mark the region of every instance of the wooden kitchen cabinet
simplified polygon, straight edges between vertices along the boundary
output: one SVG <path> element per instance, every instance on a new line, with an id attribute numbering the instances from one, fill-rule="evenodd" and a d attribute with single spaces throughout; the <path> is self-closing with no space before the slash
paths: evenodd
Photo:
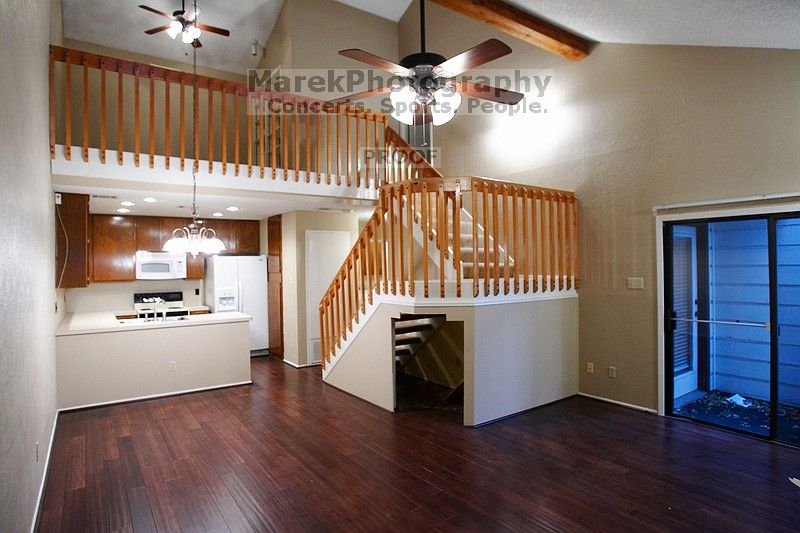
<path id="1" fill-rule="evenodd" d="M 217 219 L 206 222 L 208 226 L 216 231 L 217 237 L 221 239 L 227 248 L 222 254 L 257 255 L 260 253 L 260 221 L 226 220 Z"/>
<path id="2" fill-rule="evenodd" d="M 160 217 L 135 217 L 136 229 L 136 249 L 139 250 L 154 252 L 161 251 L 165 242 L 169 238 L 167 235 L 167 229 L 164 218 Z"/>
<path id="3" fill-rule="evenodd" d="M 61 204 L 56 206 L 57 211 L 56 222 L 56 288 L 70 288 L 87 287 L 89 280 L 89 195 L 61 193 Z"/>
<path id="4" fill-rule="evenodd" d="M 92 281 L 96 282 L 115 281 L 135 281 L 135 253 L 137 249 L 135 217 L 131 217 L 108 215 L 92 215 L 92 236 L 91 240 L 92 256 Z"/>

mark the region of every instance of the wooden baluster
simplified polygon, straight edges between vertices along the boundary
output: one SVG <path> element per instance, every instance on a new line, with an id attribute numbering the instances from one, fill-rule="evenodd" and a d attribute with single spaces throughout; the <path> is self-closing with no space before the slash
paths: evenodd
<path id="1" fill-rule="evenodd" d="M 414 297 L 415 295 L 414 248 L 414 243 L 415 243 L 413 231 L 414 226 L 413 213 L 413 191 L 411 183 L 406 183 L 406 202 L 407 212 L 408 234 L 408 259 L 409 263 L 408 272 L 408 281 L 409 285 L 408 292 L 409 296 Z"/>
<path id="2" fill-rule="evenodd" d="M 520 254 L 519 245 L 518 217 L 517 204 L 517 187 L 511 186 L 511 193 L 510 197 L 511 207 L 510 211 L 513 243 L 513 253 L 512 257 L 514 261 L 513 267 L 510 267 L 511 271 L 513 291 L 515 295 L 519 293 Z"/>
<path id="3" fill-rule="evenodd" d="M 364 121 L 364 162 L 363 166 L 364 170 L 364 188 L 367 189 L 370 187 L 371 163 L 371 157 L 374 157 L 374 153 L 372 153 L 372 148 L 370 142 L 370 123 L 373 118 L 371 115 L 364 115 L 363 119 Z"/>
<path id="4" fill-rule="evenodd" d="M 358 324 L 361 310 L 361 301 L 363 284 L 360 269 L 362 259 L 360 252 L 360 238 L 353 250 L 353 278 L 354 296 L 353 319 L 354 324 Z"/>
<path id="5" fill-rule="evenodd" d="M 395 188 L 391 188 L 387 191 L 388 195 L 388 216 L 390 229 L 389 234 L 388 249 L 389 249 L 391 268 L 391 294 L 395 296 L 397 289 L 396 264 L 395 225 L 394 202 Z"/>
<path id="6" fill-rule="evenodd" d="M 489 237 L 491 230 L 488 208 L 489 204 L 489 185 L 485 182 L 481 182 L 482 200 L 482 205 L 484 237 L 484 296 L 489 296 L 490 292 L 490 279 L 492 276 L 490 246 L 490 241 Z"/>
<path id="7" fill-rule="evenodd" d="M 372 269 L 374 276 L 373 284 L 371 290 L 378 293 L 380 292 L 380 280 L 381 272 L 379 271 L 380 267 L 380 258 L 378 257 L 379 245 L 378 226 L 379 222 L 373 217 L 372 221 L 373 225 L 373 238 L 371 242 L 372 250 L 371 252 L 373 263 Z M 371 299 L 369 303 L 373 303 Z"/>
<path id="8" fill-rule="evenodd" d="M 547 218 L 548 212 L 548 206 L 546 202 L 547 197 L 545 193 L 537 193 L 540 199 L 539 209 L 540 223 L 541 274 L 541 287 L 543 292 L 549 291 L 549 284 L 548 279 L 550 274 L 549 265 L 549 259 L 547 253 L 549 248 L 547 236 L 548 232 L 547 227 L 548 222 Z"/>
<path id="9" fill-rule="evenodd" d="M 331 130 L 331 114 L 330 110 L 326 109 L 325 114 L 326 134 L 325 138 L 326 152 L 326 184 L 331 185 L 331 177 L 333 169 L 332 160 L 332 150 L 333 142 Z"/>
<path id="10" fill-rule="evenodd" d="M 397 203 L 398 241 L 399 249 L 398 248 L 399 271 L 399 289 L 400 295 L 405 295 L 406 291 L 405 262 L 405 243 L 404 234 L 405 230 L 403 222 L 403 199 L 402 188 L 398 186 L 396 189 Z"/>
<path id="11" fill-rule="evenodd" d="M 500 262 L 499 243 L 500 239 L 499 222 L 499 199 L 498 186 L 493 183 L 491 187 L 492 203 L 492 226 L 493 248 L 494 261 L 493 264 L 494 291 L 493 292 L 495 296 L 499 295 L 500 283 Z"/>
<path id="12" fill-rule="evenodd" d="M 226 83 L 222 82 L 220 91 L 221 107 L 221 135 L 220 139 L 221 143 L 221 152 L 222 174 L 226 176 L 227 164 L 227 129 L 226 102 L 227 98 L 226 93 Z"/>
<path id="13" fill-rule="evenodd" d="M 365 228 L 366 233 L 365 246 L 365 268 L 367 279 L 366 285 L 368 294 L 368 302 L 371 306 L 373 302 L 373 256 L 372 258 L 373 250 L 372 244 L 373 232 L 373 224 L 371 219 Z"/>
<path id="14" fill-rule="evenodd" d="M 152 69 L 149 69 L 149 117 L 148 115 L 149 122 L 149 168 L 154 169 L 155 145 L 155 101 L 154 79 Z"/>
<path id="15" fill-rule="evenodd" d="M 67 161 L 71 160 L 71 99 L 71 54 L 68 50 L 65 54 L 65 89 L 64 93 L 65 109 L 65 143 L 64 154 Z"/>
<path id="16" fill-rule="evenodd" d="M 422 241 L 423 281 L 423 286 L 424 298 L 429 298 L 429 259 L 427 251 L 429 228 L 429 222 L 428 205 L 429 201 L 428 194 L 428 183 L 423 181 L 421 195 L 421 223 Z"/>
<path id="17" fill-rule="evenodd" d="M 316 106 L 314 112 L 316 137 L 315 135 L 316 145 L 316 183 L 321 184 L 322 158 L 322 134 L 321 121 L 322 119 L 321 106 Z"/>
<path id="18" fill-rule="evenodd" d="M 555 197 L 555 193 L 550 193 L 548 202 L 549 204 L 549 258 L 550 264 L 549 268 L 550 272 L 550 290 L 552 291 L 556 290 L 556 250 L 555 245 L 556 236 L 555 223 L 556 225 Z"/>
<path id="19" fill-rule="evenodd" d="M 171 161 L 171 113 L 170 108 L 171 104 L 170 89 L 170 82 L 168 73 L 164 72 L 164 88 L 165 108 L 164 115 L 165 119 L 164 126 L 164 145 L 165 165 L 165 169 L 169 170 Z"/>
<path id="20" fill-rule="evenodd" d="M 462 290 L 461 247 L 461 205 L 462 199 L 460 187 L 456 189 L 453 200 L 453 262 L 456 278 L 456 297 L 460 298 Z"/>
<path id="21" fill-rule="evenodd" d="M 48 63 L 48 83 L 49 105 L 49 133 L 50 153 L 51 159 L 55 159 L 56 131 L 56 109 L 55 100 L 56 96 L 55 87 L 55 59 L 52 45 L 49 50 Z"/>
<path id="22" fill-rule="evenodd" d="M 477 203 L 478 193 L 477 182 L 473 181 L 471 195 L 472 235 L 472 266 L 473 288 L 473 298 L 477 298 L 479 294 L 479 278 L 478 233 L 478 216 L 479 216 Z"/>
<path id="23" fill-rule="evenodd" d="M 305 168 L 306 172 L 305 179 L 306 183 L 310 183 L 311 167 L 311 111 L 307 102 L 303 107 L 305 119 L 305 160 Z"/>
<path id="24" fill-rule="evenodd" d="M 354 317 L 356 313 L 356 308 L 354 304 L 355 297 L 353 284 L 355 276 L 351 274 L 351 271 L 354 267 L 353 257 L 351 254 L 347 260 L 346 278 L 348 295 L 347 299 L 348 307 L 348 330 L 352 332 Z"/>
<path id="25" fill-rule="evenodd" d="M 510 254 L 511 250 L 511 242 L 509 232 L 509 221 L 510 215 L 509 202 L 508 187 L 505 185 L 502 186 L 502 200 L 503 222 L 503 240 L 505 248 L 503 274 L 504 280 L 504 294 L 509 294 L 510 290 L 510 264 L 511 258 Z"/>
<path id="26" fill-rule="evenodd" d="M 359 278 L 361 285 L 361 298 L 360 305 L 361 313 L 366 313 L 367 294 L 369 275 L 368 269 L 369 263 L 367 240 L 368 233 L 365 233 L 361 239 L 360 238 L 359 265 L 360 273 Z"/>
<path id="27" fill-rule="evenodd" d="M 267 112 L 269 113 L 270 127 L 269 131 L 270 141 L 270 157 L 272 173 L 272 178 L 273 180 L 277 179 L 277 169 L 278 165 L 277 158 L 277 113 L 275 107 L 275 102 L 271 92 L 268 101 Z"/>
<path id="28" fill-rule="evenodd" d="M 281 105 L 281 136 L 283 149 L 282 154 L 283 180 L 288 182 L 289 160 L 289 122 L 286 107 L 287 103 L 282 96 Z"/>
<path id="29" fill-rule="evenodd" d="M 240 116 L 239 99 L 238 88 L 235 84 L 233 89 L 234 117 L 234 123 L 233 127 L 234 131 L 234 176 L 238 178 L 240 170 L 239 168 L 240 160 Z"/>
<path id="30" fill-rule="evenodd" d="M 124 135 L 123 92 L 123 69 L 122 64 L 118 62 L 117 65 L 117 81 L 118 87 L 117 108 L 117 123 L 118 127 L 117 144 L 117 160 L 119 165 L 123 165 L 124 143 Z"/>
<path id="31" fill-rule="evenodd" d="M 564 203 L 563 204 L 564 197 L 560 192 L 557 196 L 557 235 L 558 257 L 558 286 L 559 290 L 564 290 L 566 281 L 565 276 L 565 268 L 564 257 L 566 238 L 565 239 L 563 218 L 565 214 Z"/>
<path id="32" fill-rule="evenodd" d="M 574 236 L 572 232 L 573 202 L 573 195 L 568 195 L 566 199 L 565 227 L 567 244 L 566 242 L 566 266 L 567 270 L 566 275 L 566 287 L 568 291 L 572 288 L 573 274 L 573 249 Z"/>
<path id="33" fill-rule="evenodd" d="M 325 351 L 325 334 L 324 315 L 325 317 L 324 308 L 324 299 L 323 302 L 319 307 L 320 323 L 319 322 L 320 332 L 320 350 L 322 355 L 321 360 L 323 370 L 325 367 L 326 349 Z"/>
<path id="34" fill-rule="evenodd" d="M 532 191 L 532 236 L 533 258 L 532 268 L 533 280 L 533 289 L 536 293 L 539 289 L 539 276 L 541 271 L 542 279 L 541 287 L 542 291 L 546 291 L 546 286 L 544 274 L 546 269 L 544 259 L 544 220 L 543 197 L 540 193 Z M 539 269 L 539 258 L 541 254 L 541 269 Z"/>
<path id="35" fill-rule="evenodd" d="M 101 164 L 106 164 L 107 130 L 107 104 L 106 69 L 106 61 L 102 58 L 99 65 L 100 69 L 100 109 L 100 146 L 99 155 Z"/>
<path id="36" fill-rule="evenodd" d="M 573 229 L 574 241 L 575 245 L 573 257 L 574 269 L 574 286 L 577 291 L 580 285 L 580 268 L 579 257 L 580 245 L 579 222 L 579 212 L 577 200 L 574 200 Z"/>
<path id="37" fill-rule="evenodd" d="M 185 83 L 183 75 L 179 73 L 180 95 L 179 124 L 179 139 L 180 161 L 180 170 L 183 171 L 185 164 Z"/>
<path id="38" fill-rule="evenodd" d="M 265 176 L 266 160 L 266 126 L 267 116 L 266 107 L 268 99 L 264 91 L 259 89 L 258 123 L 259 125 L 259 137 L 258 142 L 259 156 L 258 154 L 260 172 L 259 176 L 262 180 Z"/>
<path id="39" fill-rule="evenodd" d="M 346 121 L 346 136 L 345 159 L 345 163 L 346 181 L 348 188 L 352 185 L 351 162 L 351 122 L 349 114 L 345 110 L 344 117 Z"/>
<path id="40" fill-rule="evenodd" d="M 294 167 L 294 181 L 299 182 L 300 161 L 299 132 L 299 113 L 297 105 L 297 99 L 292 99 L 293 125 L 292 133 L 293 143 Z"/>
<path id="41" fill-rule="evenodd" d="M 140 84 L 139 67 L 134 65 L 134 162 L 136 167 L 139 167 L 141 147 L 141 135 L 140 112 Z"/>
<path id="42" fill-rule="evenodd" d="M 339 342 L 339 346 L 341 346 L 341 340 L 347 339 L 346 338 L 345 305 L 344 271 L 340 275 L 340 280 L 338 283 L 340 291 L 339 302 L 339 331 L 338 336 Z"/>
<path id="43" fill-rule="evenodd" d="M 385 155 L 378 152 L 380 151 L 379 129 L 379 122 L 378 117 L 376 114 L 373 118 L 374 134 L 374 171 L 373 188 L 378 189 L 382 184 L 380 181 L 380 162 Z"/>
<path id="44" fill-rule="evenodd" d="M 355 147 L 354 156 L 355 178 L 356 176 L 355 184 L 357 188 L 361 188 L 361 178 L 360 155 L 360 126 L 361 118 L 357 114 L 354 118 L 355 122 Z"/>
<path id="45" fill-rule="evenodd" d="M 522 217 L 521 237 L 522 243 L 522 274 L 523 278 L 522 283 L 522 287 L 523 293 L 528 293 L 529 289 L 529 247 L 528 214 L 527 200 L 528 196 L 527 189 L 523 187 L 519 190 L 520 206 Z"/>
<path id="46" fill-rule="evenodd" d="M 254 108 L 254 100 L 250 93 L 246 93 L 246 125 L 247 133 L 246 131 L 247 141 L 247 163 L 248 177 L 252 177 L 253 147 L 253 140 L 252 135 L 253 133 L 252 116 L 255 111 Z"/>
<path id="47" fill-rule="evenodd" d="M 83 98 L 82 129 L 82 158 L 84 162 L 88 162 L 89 127 L 89 95 L 88 62 L 88 58 L 86 54 L 82 54 L 81 62 L 82 64 L 82 94 Z"/>
<path id="48" fill-rule="evenodd" d="M 437 219 L 439 223 L 437 230 L 438 241 L 440 256 L 440 271 L 439 275 L 440 295 L 441 299 L 445 297 L 445 271 L 446 261 L 447 239 L 447 198 L 445 193 L 443 184 L 440 183 L 437 198 Z"/>

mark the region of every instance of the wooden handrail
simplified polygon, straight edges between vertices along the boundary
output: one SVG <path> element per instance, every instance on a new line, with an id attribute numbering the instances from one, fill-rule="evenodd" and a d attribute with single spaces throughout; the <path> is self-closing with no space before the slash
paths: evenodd
<path id="1" fill-rule="evenodd" d="M 326 366 L 365 311 L 366 302 L 372 304 L 375 295 L 397 294 L 424 298 L 473 298 L 576 289 L 579 285 L 577 226 L 577 201 L 573 192 L 475 177 L 421 177 L 427 170 L 421 165 L 414 170 L 416 177 L 399 181 L 389 181 L 379 189 L 379 203 L 320 303 L 322 362 Z M 470 280 L 472 290 L 463 291 L 462 282 Z M 423 244 L 415 240 L 415 228 L 422 237 Z M 414 251 L 421 246 L 422 252 L 418 261 Z M 438 267 L 433 263 L 438 254 Z M 449 264 L 453 273 L 448 277 Z"/>
<path id="2" fill-rule="evenodd" d="M 206 159 L 209 172 L 218 171 L 225 175 L 232 164 L 235 177 L 240 174 L 240 163 L 246 163 L 248 177 L 279 179 L 329 185 L 340 185 L 375 190 L 385 183 L 420 177 L 442 176 L 421 155 L 388 126 L 388 116 L 348 106 L 334 105 L 308 97 L 258 88 L 251 92 L 246 84 L 82 51 L 52 45 L 50 49 L 50 156 L 55 159 L 57 143 L 63 145 L 65 159 L 71 159 L 72 139 L 81 139 L 82 159 L 88 161 L 90 148 L 99 149 L 101 163 L 106 163 L 106 147 L 116 134 L 117 163 L 122 166 L 124 151 L 133 152 L 134 165 L 139 166 L 142 156 L 147 158 L 149 168 L 155 168 L 156 156 L 164 156 L 164 169 L 170 169 L 170 157 L 177 157 L 183 171 L 188 156 L 197 170 L 201 158 Z M 108 114 L 116 115 L 117 130 L 107 128 Z M 203 124 L 199 119 L 201 106 L 206 116 Z M 76 111 L 81 113 L 80 122 L 72 120 Z M 187 111 L 193 125 L 187 129 Z M 62 73 L 63 81 L 58 88 L 57 77 Z M 58 109 L 64 109 L 63 117 L 58 118 Z M 73 107 L 74 100 L 81 103 L 77 110 Z M 143 146 L 143 125 L 147 138 Z M 227 114 L 233 109 L 233 121 Z M 115 95 L 116 103 L 108 100 Z M 163 84 L 163 94 L 157 86 Z"/>

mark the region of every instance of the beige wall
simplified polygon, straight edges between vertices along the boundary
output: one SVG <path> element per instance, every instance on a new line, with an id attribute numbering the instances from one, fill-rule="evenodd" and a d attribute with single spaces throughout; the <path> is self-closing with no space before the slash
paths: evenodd
<path id="1" fill-rule="evenodd" d="M 348 231 L 351 235 L 351 243 L 354 243 L 358 235 L 358 219 L 355 213 L 304 211 L 297 211 L 282 214 L 282 247 L 283 297 L 284 359 L 296 365 L 305 365 L 309 363 L 307 355 L 307 324 L 305 294 L 305 231 L 311 230 Z M 319 321 L 319 316 L 310 318 Z"/>
<path id="2" fill-rule="evenodd" d="M 580 374 L 580 391 L 651 408 L 657 408 L 656 256 L 653 205 L 800 190 L 800 152 L 797 148 L 797 126 L 800 122 L 800 55 L 799 51 L 600 44 L 583 62 L 569 62 L 429 2 L 429 48 L 449 57 L 490 37 L 498 37 L 515 49 L 512 55 L 490 64 L 495 68 L 548 69 L 553 77 L 547 95 L 553 110 L 545 117 L 459 116 L 449 124 L 436 130 L 435 142 L 442 150 L 442 168 L 447 175 L 470 174 L 575 190 L 581 205 L 580 363 L 595 362 L 595 375 Z M 400 55 L 416 50 L 418 43 L 415 4 L 400 22 Z M 628 276 L 645 277 L 645 291 L 626 291 L 625 281 Z M 617 379 L 608 379 L 605 367 L 617 366 Z"/>
<path id="3" fill-rule="evenodd" d="M 204 305 L 204 280 L 187 280 L 181 279 L 179 280 L 139 280 L 132 282 L 113 282 L 93 283 L 84 288 L 66 289 L 66 312 L 74 313 L 81 312 L 112 311 L 116 312 L 133 310 L 133 298 L 135 293 L 182 291 L 184 304 L 188 307 Z M 199 295 L 194 294 L 199 289 Z"/>
<path id="4" fill-rule="evenodd" d="M 0 0 L 0 117 L 0 242 L 4 243 L 0 256 L 0 356 L 0 480 L 0 531 L 16 532 L 30 530 L 41 484 L 56 412 L 56 395 L 54 345 L 56 291 L 54 267 L 54 214 L 48 151 L 47 61 L 49 30 L 49 11 L 47 2 L 32 2 L 28 0 Z M 39 445 L 39 458 L 35 457 L 37 441 Z"/>

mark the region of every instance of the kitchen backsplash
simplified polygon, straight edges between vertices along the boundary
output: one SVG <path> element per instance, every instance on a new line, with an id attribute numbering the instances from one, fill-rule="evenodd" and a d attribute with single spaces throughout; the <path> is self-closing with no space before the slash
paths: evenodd
<path id="1" fill-rule="evenodd" d="M 66 302 L 66 312 L 124 311 L 133 309 L 133 293 L 148 292 L 182 291 L 185 305 L 190 307 L 203 305 L 203 280 L 140 280 L 132 282 L 94 283 L 85 288 L 67 289 L 65 298 Z"/>

